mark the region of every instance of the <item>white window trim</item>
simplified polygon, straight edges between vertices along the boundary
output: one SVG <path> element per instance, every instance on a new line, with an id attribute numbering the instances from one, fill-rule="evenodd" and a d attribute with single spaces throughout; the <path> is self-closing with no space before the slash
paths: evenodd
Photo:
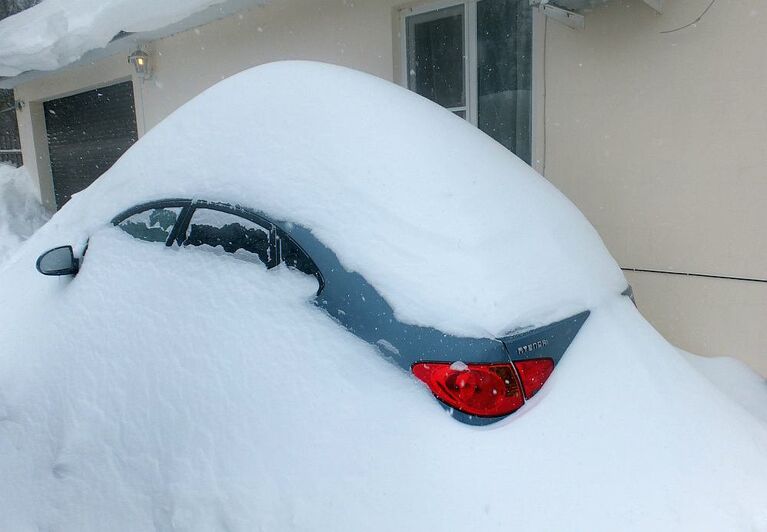
<path id="1" fill-rule="evenodd" d="M 399 50 L 400 60 L 399 84 L 408 89 L 407 17 L 459 5 L 464 5 L 464 46 L 466 66 L 464 73 L 464 79 L 466 94 L 466 120 L 474 126 L 478 125 L 477 32 L 477 0 L 441 0 L 403 8 L 399 10 L 399 36 L 400 46 Z M 545 44 L 544 21 L 538 10 L 533 9 L 532 46 L 532 106 L 531 147 L 532 167 L 541 173 L 545 167 L 543 143 L 545 142 L 543 133 L 545 126 L 543 122 L 545 99 L 543 80 L 544 58 L 541 51 Z"/>
<path id="2" fill-rule="evenodd" d="M 476 126 L 478 122 L 477 117 L 477 93 L 476 66 L 477 62 L 476 43 L 476 6 L 477 0 L 443 0 L 400 10 L 401 64 L 401 84 L 408 89 L 408 77 L 407 17 L 413 16 L 451 7 L 464 6 L 464 59 L 465 65 L 464 74 L 465 106 L 447 108 L 451 111 L 465 111 L 467 121 Z"/>

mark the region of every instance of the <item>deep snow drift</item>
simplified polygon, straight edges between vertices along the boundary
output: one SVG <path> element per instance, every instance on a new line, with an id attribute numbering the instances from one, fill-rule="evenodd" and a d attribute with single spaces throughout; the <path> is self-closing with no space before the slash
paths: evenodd
<path id="1" fill-rule="evenodd" d="M 77 195 L 24 245 L 0 281 L 0 393 L 0 530 L 141 530 L 767 530 L 767 425 L 716 387 L 649 326 L 621 292 L 624 279 L 594 231 L 572 205 L 531 170 L 466 123 L 421 98 L 374 78 L 335 67 L 289 62 L 255 69 L 216 86 L 145 136 L 93 186 Z M 495 330 L 545 319 L 571 307 L 593 311 L 541 393 L 504 422 L 482 428 L 464 425 L 447 416 L 420 382 L 383 359 L 376 349 L 347 332 L 311 303 L 317 281 L 282 267 L 271 270 L 227 256 L 137 241 L 108 224 L 113 215 L 136 202 L 172 195 L 238 202 L 314 228 L 348 267 L 363 272 L 407 319 L 457 330 Z M 34 271 L 34 258 L 48 247 L 70 243 L 80 246 L 90 239 L 82 271 L 72 279 L 44 278 Z"/>
<path id="2" fill-rule="evenodd" d="M 616 530 L 766 530 L 767 434 L 765 428 L 689 368 L 687 362 L 646 324 L 626 298 L 614 297 L 593 313 L 541 394 L 516 415 L 488 429 L 465 426 L 448 417 L 419 382 L 384 360 L 375 349 L 343 330 L 309 302 L 317 287 L 313 278 L 281 268 L 273 270 L 197 250 L 173 250 L 134 240 L 112 227 L 98 232 L 91 240 L 85 266 L 74 280 L 45 280 L 45 290 L 20 298 L 12 328 L 5 313 L 0 323 L 0 529 L 117 530 Z M 28 267 L 2 295 L 25 292 L 39 276 Z"/>
<path id="3" fill-rule="evenodd" d="M 767 425 L 767 381 L 741 361 L 727 356 L 705 357 L 682 351 L 683 356 L 703 375 L 707 377 L 713 384 L 729 397 L 736 401 L 748 411 Z"/>
<path id="4" fill-rule="evenodd" d="M 0 163 L 0 268 L 17 246 L 48 220 L 50 216 L 38 201 L 30 177 L 23 167 L 18 169 L 9 165 Z"/>

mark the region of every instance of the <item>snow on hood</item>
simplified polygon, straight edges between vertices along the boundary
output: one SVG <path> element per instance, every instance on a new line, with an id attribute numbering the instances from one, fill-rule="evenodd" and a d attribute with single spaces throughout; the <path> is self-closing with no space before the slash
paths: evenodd
<path id="1" fill-rule="evenodd" d="M 471 125 L 422 97 L 379 78 L 344 68 L 311 62 L 279 62 L 256 67 L 225 80 L 193 99 L 148 133 L 91 187 L 74 198 L 54 218 L 58 225 L 80 229 L 80 242 L 121 210 L 147 200 L 171 197 L 191 197 L 237 203 L 265 212 L 271 218 L 303 224 L 336 253 L 345 267 L 363 274 L 390 303 L 401 320 L 461 335 L 484 336 L 501 334 L 513 328 L 549 322 L 598 305 L 600 301 L 625 289 L 627 282 L 590 223 L 559 191 L 522 161 Z"/>
<path id="2" fill-rule="evenodd" d="M 77 60 L 88 51 L 106 46 L 120 32 L 140 32 L 156 30 L 182 20 L 191 15 L 226 0 L 45 0 L 39 4 L 0 21 L 0 76 L 14 76 L 29 70 L 54 70 Z"/>

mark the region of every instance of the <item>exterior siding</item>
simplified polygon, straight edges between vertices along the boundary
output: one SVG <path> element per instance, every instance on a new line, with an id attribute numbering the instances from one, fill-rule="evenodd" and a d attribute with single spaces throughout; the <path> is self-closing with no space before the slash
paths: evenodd
<path id="1" fill-rule="evenodd" d="M 658 16 L 640 0 L 626 2 L 611 2 L 587 15 L 585 31 L 577 32 L 548 21 L 546 51 L 546 176 L 587 214 L 622 267 L 762 280 L 767 281 L 767 209 L 763 208 L 767 197 L 767 105 L 764 95 L 767 84 L 767 34 L 764 30 L 767 14 L 760 0 L 719 0 L 697 25 L 678 32 L 661 34 L 695 19 L 710 1 L 666 2 L 664 14 Z M 640 310 L 674 345 L 701 354 L 737 356 L 767 376 L 767 343 L 762 324 L 767 316 L 767 283 L 652 273 L 627 274 L 635 285 Z"/>

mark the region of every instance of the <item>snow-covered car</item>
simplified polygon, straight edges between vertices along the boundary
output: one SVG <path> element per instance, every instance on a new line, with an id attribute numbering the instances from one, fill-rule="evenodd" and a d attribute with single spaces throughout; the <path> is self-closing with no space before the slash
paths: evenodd
<path id="1" fill-rule="evenodd" d="M 112 223 L 137 239 L 163 244 L 167 247 L 196 247 L 221 252 L 270 268 L 283 264 L 316 278 L 319 287 L 312 301 L 356 336 L 379 347 L 388 358 L 426 383 L 434 394 L 453 416 L 462 421 L 477 425 L 495 422 L 516 411 L 539 391 L 589 315 L 588 309 L 552 324 L 505 333 L 499 337 L 457 337 L 432 327 L 405 323 L 399 320 L 383 296 L 360 274 L 347 270 L 341 263 L 335 253 L 314 236 L 310 229 L 294 223 L 277 222 L 266 215 L 241 206 L 198 200 L 167 199 L 138 205 L 116 216 Z M 74 257 L 71 245 L 52 248 L 37 259 L 37 270 L 46 275 L 75 275 L 79 270 L 83 259 Z"/>
<path id="2" fill-rule="evenodd" d="M 473 530 L 767 530 L 767 433 L 762 410 L 749 401 L 725 395 L 649 326 L 626 295 L 627 281 L 590 224 L 562 194 L 515 156 L 455 115 L 400 87 L 359 72 L 317 63 L 289 62 L 266 65 L 235 75 L 195 98 L 152 129 L 88 189 L 76 195 L 9 260 L 0 273 L 0 529 Z M 443 401 L 460 424 L 434 405 L 430 394 Z"/>

